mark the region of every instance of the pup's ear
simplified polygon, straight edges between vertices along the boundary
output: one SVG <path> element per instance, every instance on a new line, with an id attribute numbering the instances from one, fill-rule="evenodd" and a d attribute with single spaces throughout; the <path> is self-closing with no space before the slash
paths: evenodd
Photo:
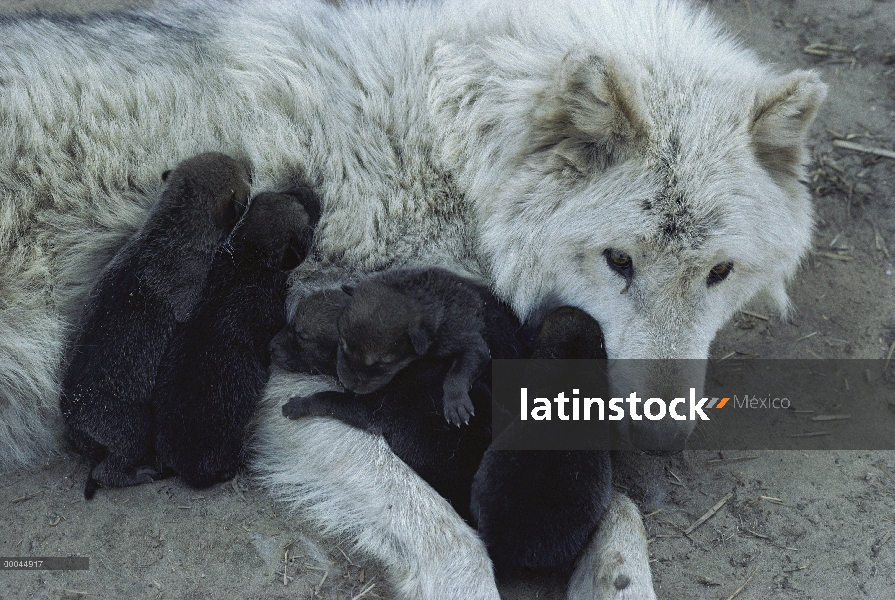
<path id="1" fill-rule="evenodd" d="M 161 176 L 163 182 L 167 181 L 168 178 L 171 172 L 170 168 L 169 170 L 164 171 Z"/>
<path id="2" fill-rule="evenodd" d="M 320 220 L 322 211 L 320 198 L 308 187 L 301 187 L 291 193 L 297 196 L 305 209 L 309 216 L 309 226 L 315 229 Z"/>
<path id="3" fill-rule="evenodd" d="M 291 266 L 281 266 L 287 270 L 293 269 L 306 260 L 311 253 L 313 242 L 313 230 L 307 227 L 300 227 L 290 235 L 290 238 L 285 255 L 293 254 L 293 261 Z M 306 212 L 302 209 L 303 214 Z"/>
<path id="4" fill-rule="evenodd" d="M 603 335 L 599 323 L 584 311 L 575 307 L 565 306 L 550 313 L 545 319 L 539 331 L 533 358 L 574 359 L 606 359 Z"/>
<path id="5" fill-rule="evenodd" d="M 305 259 L 307 255 L 306 248 L 302 245 L 297 246 L 291 243 L 285 246 L 282 259 L 279 268 L 284 271 L 291 271 L 300 265 Z"/>
<path id="6" fill-rule="evenodd" d="M 430 343 L 427 334 L 421 327 L 418 326 L 409 332 L 409 336 L 415 352 L 420 356 L 424 356 L 429 347 Z"/>
<path id="7" fill-rule="evenodd" d="M 797 70 L 761 90 L 756 96 L 750 116 L 750 128 L 754 153 L 761 164 L 775 179 L 798 178 L 802 162 L 803 138 L 827 92 L 827 87 L 814 71 Z"/>
<path id="8" fill-rule="evenodd" d="M 341 286 L 342 291 L 349 296 L 353 296 L 353 294 L 355 290 L 355 286 L 352 284 L 345 284 Z"/>
<path id="9" fill-rule="evenodd" d="M 635 140 L 645 137 L 648 130 L 647 113 L 636 85 L 622 73 L 614 62 L 589 49 L 576 47 L 563 58 L 552 83 L 540 93 L 534 114 L 535 126 L 535 150 L 551 150 L 569 165 L 581 171 L 588 169 L 605 169 L 619 159 Z"/>

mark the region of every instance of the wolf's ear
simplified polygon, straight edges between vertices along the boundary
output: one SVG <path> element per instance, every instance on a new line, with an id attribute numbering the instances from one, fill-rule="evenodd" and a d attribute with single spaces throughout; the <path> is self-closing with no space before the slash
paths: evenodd
<path id="1" fill-rule="evenodd" d="M 615 63 L 586 48 L 578 48 L 568 53 L 562 60 L 552 83 L 539 94 L 534 114 L 535 126 L 535 150 L 551 149 L 571 166 L 583 171 L 589 168 L 604 169 L 614 163 L 635 140 L 645 136 L 647 131 L 646 112 L 636 85 L 620 73 Z"/>
<path id="2" fill-rule="evenodd" d="M 409 332 L 409 336 L 414 349 L 418 356 L 424 356 L 430 345 L 427 334 L 421 327 L 418 326 Z"/>
<path id="3" fill-rule="evenodd" d="M 797 70 L 757 93 L 750 117 L 750 129 L 754 151 L 759 162 L 776 179 L 796 178 L 799 174 L 802 160 L 803 137 L 827 93 L 827 87 L 814 71 Z"/>

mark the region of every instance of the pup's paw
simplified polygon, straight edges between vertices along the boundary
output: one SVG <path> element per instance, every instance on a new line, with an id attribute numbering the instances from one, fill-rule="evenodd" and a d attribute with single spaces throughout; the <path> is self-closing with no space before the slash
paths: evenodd
<path id="1" fill-rule="evenodd" d="M 282 412 L 283 416 L 293 420 L 304 417 L 313 416 L 316 414 L 312 409 L 313 405 L 310 398 L 299 396 L 295 396 L 282 406 Z"/>
<path id="2" fill-rule="evenodd" d="M 138 483 L 150 483 L 162 479 L 162 473 L 150 466 L 146 465 L 137 468 L 135 471 L 135 481 Z"/>
<path id="3" fill-rule="evenodd" d="M 448 423 L 452 424 L 458 427 L 463 423 L 468 425 L 470 418 L 474 416 L 474 406 L 468 394 L 464 392 L 454 395 L 445 395 L 443 402 L 444 404 L 444 415 Z"/>

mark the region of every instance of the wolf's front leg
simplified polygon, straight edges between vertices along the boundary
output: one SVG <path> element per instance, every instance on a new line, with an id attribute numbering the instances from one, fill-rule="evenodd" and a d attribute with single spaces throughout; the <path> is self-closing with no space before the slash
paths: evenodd
<path id="1" fill-rule="evenodd" d="M 580 557 L 569 584 L 567 595 L 567 600 L 656 600 L 649 563 L 646 535 L 639 510 L 629 498 L 614 491 L 609 506 L 598 528 Z"/>
<path id="2" fill-rule="evenodd" d="M 372 556 L 387 567 L 395 596 L 409 600 L 499 600 L 491 562 L 479 537 L 435 491 L 393 454 L 383 439 L 331 419 L 309 418 L 294 420 L 283 418 L 281 406 L 290 396 L 311 394 L 321 390 L 319 379 L 283 374 L 275 369 L 258 415 L 252 466 L 261 481 L 273 494 L 301 511 L 302 517 L 312 520 L 327 534 L 354 539 L 357 549 Z"/>

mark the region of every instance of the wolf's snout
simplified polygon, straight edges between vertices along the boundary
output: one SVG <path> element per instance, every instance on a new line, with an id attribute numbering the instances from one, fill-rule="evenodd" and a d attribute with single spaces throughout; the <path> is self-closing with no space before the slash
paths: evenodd
<path id="1" fill-rule="evenodd" d="M 622 438 L 642 450 L 654 454 L 674 454 L 682 451 L 699 415 L 691 406 L 691 398 L 699 399 L 703 392 L 707 361 L 695 359 L 620 359 L 609 361 L 609 378 L 613 397 L 627 398 L 632 394 L 640 399 L 639 410 L 635 409 L 635 414 L 627 413 L 625 419 L 619 423 L 619 432 Z M 654 420 L 646 416 L 646 402 L 653 398 L 660 399 L 664 410 L 661 418 Z M 659 416 L 654 405 L 650 411 L 651 416 Z"/>
<path id="2" fill-rule="evenodd" d="M 627 438 L 637 448 L 650 454 L 662 456 L 680 453 L 685 447 L 688 438 L 694 427 L 695 423 L 690 421 L 669 423 L 660 422 L 632 422 Z"/>

